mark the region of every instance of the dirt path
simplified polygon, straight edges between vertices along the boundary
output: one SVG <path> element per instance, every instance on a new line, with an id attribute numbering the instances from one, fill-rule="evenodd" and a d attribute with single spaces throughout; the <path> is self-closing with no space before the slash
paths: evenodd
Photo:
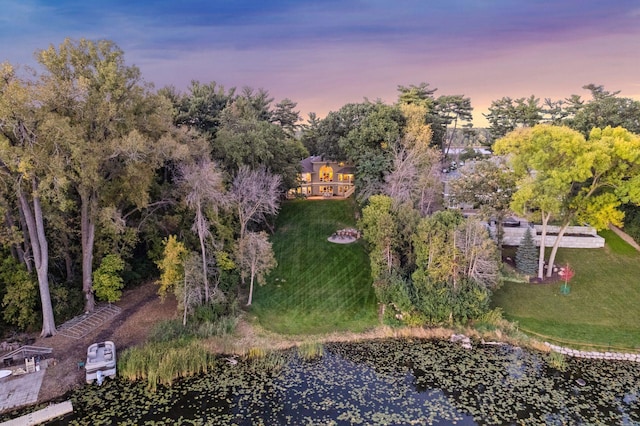
<path id="1" fill-rule="evenodd" d="M 176 300 L 168 297 L 162 304 L 157 294 L 157 286 L 151 282 L 129 291 L 125 292 L 120 302 L 116 304 L 122 309 L 121 313 L 80 339 L 75 339 L 58 335 L 48 338 L 38 338 L 34 345 L 53 348 L 53 357 L 56 361 L 55 365 L 49 364 L 38 397 L 38 402 L 44 402 L 61 396 L 70 390 L 83 384 L 85 380 L 84 370 L 78 368 L 78 362 L 86 359 L 86 349 L 90 344 L 98 341 L 111 340 L 115 342 L 119 354 L 125 349 L 145 342 L 154 324 L 160 321 L 176 317 Z"/>

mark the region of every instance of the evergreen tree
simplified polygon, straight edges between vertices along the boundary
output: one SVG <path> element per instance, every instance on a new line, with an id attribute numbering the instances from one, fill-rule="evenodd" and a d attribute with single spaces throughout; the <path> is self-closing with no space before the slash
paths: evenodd
<path id="1" fill-rule="evenodd" d="M 531 228 L 527 228 L 527 229 L 516 252 L 516 266 L 517 270 L 527 275 L 535 275 L 538 268 L 538 250 L 535 245 L 531 232 Z"/>

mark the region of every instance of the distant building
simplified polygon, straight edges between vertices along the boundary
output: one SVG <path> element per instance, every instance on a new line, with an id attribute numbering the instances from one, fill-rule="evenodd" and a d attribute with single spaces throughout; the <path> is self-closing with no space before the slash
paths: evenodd
<path id="1" fill-rule="evenodd" d="M 288 195 L 291 197 L 299 196 L 308 197 L 314 196 L 325 197 L 338 197 L 345 198 L 351 195 L 354 190 L 354 178 L 355 166 L 341 162 L 324 160 L 322 156 L 311 156 L 301 161 L 301 172 L 298 177 L 298 186 L 290 190 Z"/>

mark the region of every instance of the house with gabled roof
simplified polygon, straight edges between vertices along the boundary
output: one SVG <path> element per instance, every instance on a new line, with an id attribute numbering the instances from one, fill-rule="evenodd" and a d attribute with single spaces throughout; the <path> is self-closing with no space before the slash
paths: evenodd
<path id="1" fill-rule="evenodd" d="M 304 197 L 336 197 L 345 198 L 351 195 L 355 189 L 354 184 L 354 178 L 355 166 L 342 162 L 329 160 L 325 160 L 322 156 L 310 156 L 301 161 L 300 165 L 301 169 L 298 179 L 298 186 L 289 191 L 289 197 L 301 196 Z"/>

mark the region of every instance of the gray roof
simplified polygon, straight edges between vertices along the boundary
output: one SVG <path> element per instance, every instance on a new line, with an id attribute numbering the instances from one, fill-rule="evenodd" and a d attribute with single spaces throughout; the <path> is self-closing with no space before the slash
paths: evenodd
<path id="1" fill-rule="evenodd" d="M 354 174 L 355 172 L 355 167 L 353 166 L 347 166 L 343 167 L 336 172 L 339 174 Z"/>
<path id="2" fill-rule="evenodd" d="M 322 161 L 322 157 L 320 156 L 311 156 L 304 159 L 300 162 L 301 166 L 301 172 L 304 173 L 312 173 L 313 171 L 313 163 L 316 162 Z"/>

